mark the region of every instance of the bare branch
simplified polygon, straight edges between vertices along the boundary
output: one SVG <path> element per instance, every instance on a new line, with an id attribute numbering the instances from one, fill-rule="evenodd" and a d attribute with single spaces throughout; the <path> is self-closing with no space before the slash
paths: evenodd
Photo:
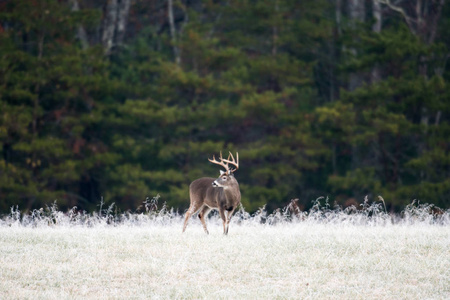
<path id="1" fill-rule="evenodd" d="M 180 51 L 177 45 L 177 35 L 175 25 L 173 9 L 173 0 L 168 0 L 168 18 L 170 29 L 172 44 L 174 54 L 175 58 L 175 62 L 179 65 L 181 61 L 180 55 Z"/>
<path id="2" fill-rule="evenodd" d="M 413 25 L 413 23 L 416 21 L 410 17 L 402 8 L 391 3 L 390 0 L 375 0 L 377 1 L 382 4 L 383 4 L 387 5 L 390 9 L 402 15 L 410 30 L 415 34 L 417 34 L 416 30 Z"/>

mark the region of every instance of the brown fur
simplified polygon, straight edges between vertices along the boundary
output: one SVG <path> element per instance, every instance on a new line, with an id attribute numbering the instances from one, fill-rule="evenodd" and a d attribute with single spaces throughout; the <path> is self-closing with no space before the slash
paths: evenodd
<path id="1" fill-rule="evenodd" d="M 197 212 L 206 233 L 209 234 L 206 224 L 205 219 L 212 209 L 217 209 L 223 222 L 224 235 L 228 234 L 228 229 L 230 221 L 234 211 L 239 204 L 241 199 L 239 185 L 233 174 L 229 175 L 225 173 L 216 179 L 207 177 L 198 179 L 192 182 L 189 188 L 190 192 L 190 206 L 185 216 L 185 220 L 183 228 L 183 232 L 186 230 L 187 224 L 190 217 Z M 214 187 L 213 183 L 217 184 Z"/>

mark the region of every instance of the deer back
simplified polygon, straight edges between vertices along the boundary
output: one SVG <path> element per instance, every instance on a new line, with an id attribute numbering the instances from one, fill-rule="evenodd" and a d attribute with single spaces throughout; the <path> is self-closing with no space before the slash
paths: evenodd
<path id="1" fill-rule="evenodd" d="M 210 201 L 217 199 L 218 191 L 214 189 L 212 184 L 215 180 L 215 178 L 203 177 L 205 178 L 200 178 L 192 182 L 189 187 L 190 195 L 191 202 L 196 202 L 200 204 L 206 203 L 209 207 L 213 203 Z"/>
<path id="2" fill-rule="evenodd" d="M 195 202 L 199 204 L 205 204 L 212 208 L 217 208 L 221 206 L 225 208 L 232 207 L 230 206 L 236 207 L 239 202 L 241 197 L 238 182 L 233 177 L 227 185 L 222 186 L 212 185 L 222 177 L 216 178 L 205 177 L 196 180 L 191 183 L 190 188 L 190 194 L 191 202 Z"/>

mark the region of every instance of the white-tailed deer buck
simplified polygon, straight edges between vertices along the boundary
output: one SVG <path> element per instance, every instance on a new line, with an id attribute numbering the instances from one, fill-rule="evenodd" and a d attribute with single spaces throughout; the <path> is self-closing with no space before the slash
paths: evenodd
<path id="1" fill-rule="evenodd" d="M 200 210 L 198 215 L 206 233 L 209 234 L 205 220 L 209 212 L 213 209 L 217 209 L 223 222 L 224 235 L 228 234 L 228 229 L 230 221 L 234 211 L 239 204 L 241 199 L 239 185 L 233 174 L 239 167 L 239 157 L 237 152 L 236 157 L 236 161 L 231 152 L 226 160 L 222 158 L 222 153 L 220 153 L 220 161 L 217 161 L 213 155 L 213 160 L 207 159 L 212 163 L 217 164 L 225 168 L 225 172 L 221 170 L 219 178 L 212 178 L 206 177 L 197 179 L 191 183 L 189 188 L 190 194 L 190 206 L 185 216 L 183 231 L 184 232 L 187 226 L 188 221 L 191 216 Z M 232 169 L 229 165 L 235 166 Z"/>

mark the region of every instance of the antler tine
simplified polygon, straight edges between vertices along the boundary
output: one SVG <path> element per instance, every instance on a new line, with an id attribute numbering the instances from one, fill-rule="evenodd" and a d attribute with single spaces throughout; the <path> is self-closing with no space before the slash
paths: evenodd
<path id="1" fill-rule="evenodd" d="M 230 171 L 227 163 L 226 162 L 225 164 L 226 160 L 224 160 L 222 156 L 222 152 L 220 152 L 220 158 L 219 156 L 220 161 L 218 161 L 216 160 L 214 155 L 213 154 L 213 158 L 212 160 L 208 158 L 209 161 L 213 163 L 221 166 L 225 168 L 226 172 L 229 173 Z"/>
<path id="2" fill-rule="evenodd" d="M 233 163 L 235 160 L 233 155 L 229 150 L 229 155 L 227 159 L 228 161 L 230 157 L 231 156 Z"/>
<path id="3" fill-rule="evenodd" d="M 230 152 L 229 151 L 229 156 L 227 160 L 223 159 L 223 161 L 227 162 L 227 165 L 230 164 L 234 165 L 236 168 L 232 170 L 230 168 L 230 172 L 232 172 L 236 171 L 239 167 L 239 160 L 238 151 L 236 154 L 236 161 L 232 153 Z M 230 162 L 230 159 L 229 161 L 230 155 L 232 160 Z"/>

